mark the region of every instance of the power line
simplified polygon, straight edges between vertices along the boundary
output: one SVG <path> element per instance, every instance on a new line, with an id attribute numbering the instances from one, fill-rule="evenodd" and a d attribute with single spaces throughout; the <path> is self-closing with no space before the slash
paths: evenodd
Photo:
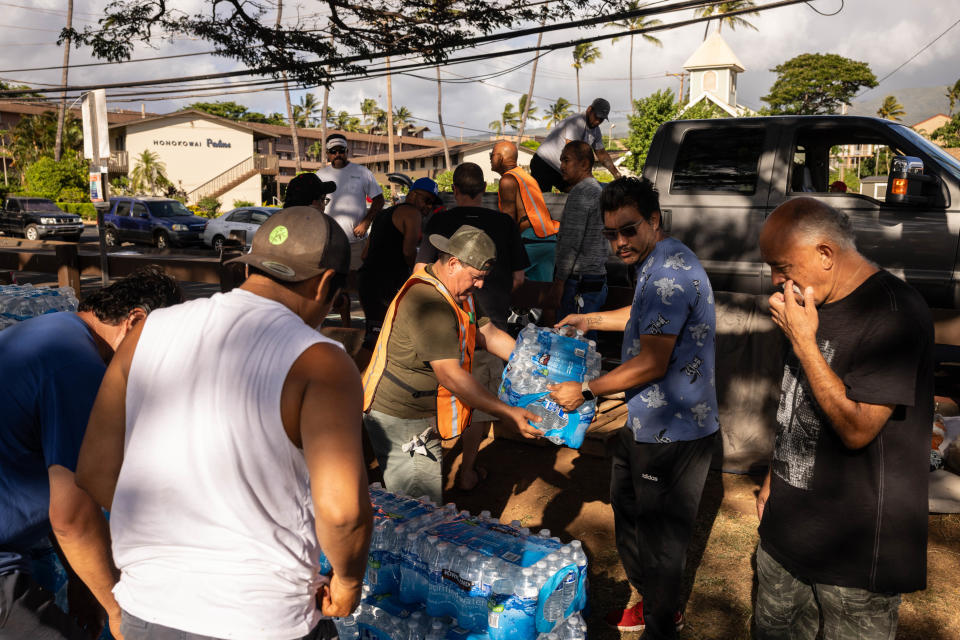
<path id="1" fill-rule="evenodd" d="M 101 62 L 74 64 L 68 66 L 69 69 L 100 66 L 118 64 L 145 62 L 206 55 L 212 55 L 218 53 L 215 51 L 207 51 L 205 52 L 200 52 L 168 55 L 145 58 L 125 60 L 110 62 Z M 62 70 L 62 65 L 53 66 L 17 69 L 10 69 L 0 70 L 0 73 L 15 73 L 54 70 Z"/>
<path id="2" fill-rule="evenodd" d="M 924 46 L 909 58 L 893 70 L 883 77 L 877 82 L 877 86 L 893 75 L 917 57 L 923 52 L 939 40 L 960 23 L 960 19 L 958 19 L 945 30 Z M 874 87 L 854 96 L 857 97 L 876 87 Z"/>
<path id="3" fill-rule="evenodd" d="M 540 50 L 552 50 L 572 47 L 578 44 L 619 37 L 633 33 L 667 30 L 702 22 L 711 18 L 701 17 L 635 30 L 629 30 L 547 45 L 495 52 L 446 60 L 445 65 L 484 60 Z M 80 86 L 71 86 L 54 89 L 37 89 L 41 93 L 61 91 L 73 92 L 97 89 L 129 88 L 143 86 L 151 86 L 188 81 L 201 81 L 278 72 L 279 67 L 265 67 L 258 69 L 251 69 L 162 79 Z M 638 9 L 613 15 L 510 32 L 493 34 L 465 40 L 462 44 L 462 48 L 482 43 L 491 42 L 549 31 L 590 26 L 616 18 L 659 13 L 648 9 Z M 764 6 L 729 12 L 723 15 L 730 16 L 778 8 L 805 2 L 807 0 L 781 0 Z M 662 12 L 682 10 L 716 3 L 699 0 L 691 0 L 664 7 Z M 341 58 L 340 62 L 348 64 L 387 56 L 386 51 L 368 56 L 353 56 Z M 408 65 L 402 70 L 395 67 L 395 71 L 418 68 L 424 69 L 435 67 L 435 63 L 424 62 L 417 65 Z M 331 80 L 347 80 L 346 74 L 336 74 Z M 387 74 L 386 69 L 382 74 L 365 74 L 363 79 Z M 328 61 L 320 61 L 314 64 L 321 65 Z M 0 96 L 11 93 L 0 91 Z"/>

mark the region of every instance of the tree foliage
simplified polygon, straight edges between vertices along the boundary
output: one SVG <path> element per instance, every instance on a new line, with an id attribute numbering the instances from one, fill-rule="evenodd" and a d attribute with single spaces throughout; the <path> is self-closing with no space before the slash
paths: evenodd
<path id="1" fill-rule="evenodd" d="M 43 156 L 52 156 L 55 143 L 57 120 L 56 111 L 52 110 L 43 113 L 24 116 L 10 131 L 8 136 L 10 140 L 9 151 L 13 159 L 12 166 L 21 171 L 27 166 L 34 163 Z M 82 150 L 82 124 L 67 111 L 65 118 L 63 140 L 64 155 L 75 155 Z"/>
<path id="2" fill-rule="evenodd" d="M 903 105 L 892 95 L 887 95 L 877 112 L 878 117 L 897 121 L 901 120 L 901 117 L 906 114 Z"/>
<path id="3" fill-rule="evenodd" d="M 630 132 L 626 144 L 630 154 L 624 162 L 629 169 L 635 173 L 641 173 L 654 135 L 659 127 L 664 123 L 677 117 L 679 107 L 671 89 L 665 89 L 656 92 L 645 98 L 636 100 L 634 104 L 634 111 L 628 118 Z"/>
<path id="4" fill-rule="evenodd" d="M 945 96 L 947 97 L 949 104 L 949 115 L 952 115 L 955 107 L 958 102 L 960 102 L 960 78 L 951 86 L 949 86 Z"/>
<path id="5" fill-rule="evenodd" d="M 269 0 L 205 0 L 191 4 L 191 8 L 175 8 L 166 0 L 112 0 L 97 25 L 83 30 L 63 29 L 59 42 L 70 36 L 78 45 L 88 45 L 96 57 L 113 61 L 129 59 L 135 47 L 162 39 L 193 38 L 211 43 L 218 54 L 280 78 L 283 70 L 300 83 L 328 84 L 332 75 L 340 72 L 363 73 L 368 60 L 385 55 L 420 54 L 435 63 L 444 61 L 450 52 L 475 45 L 474 38 L 537 22 L 546 13 L 552 21 L 570 20 L 584 12 L 592 13 L 621 11 L 626 0 L 556 0 L 545 6 L 541 3 L 519 3 L 508 0 L 382 0 L 324 0 L 318 8 L 285 17 L 282 27 L 277 30 L 272 20 L 277 6 Z"/>
<path id="6" fill-rule="evenodd" d="M 942 146 L 953 148 L 960 147 L 960 112 L 953 115 L 951 121 L 932 132 L 931 137 L 934 141 L 939 142 Z"/>
<path id="7" fill-rule="evenodd" d="M 754 25 L 741 16 L 746 15 L 759 15 L 759 12 L 754 11 L 732 16 L 726 14 L 732 12 L 755 7 L 756 3 L 752 0 L 736 0 L 734 1 L 722 2 L 703 7 L 695 11 L 695 15 L 707 17 L 714 16 L 718 16 L 718 33 L 721 31 L 724 24 L 728 25 L 732 31 L 738 27 L 744 27 L 757 30 Z"/>
<path id="8" fill-rule="evenodd" d="M 149 192 L 150 195 L 154 195 L 170 186 L 171 182 L 166 176 L 166 167 L 156 154 L 148 150 L 144 150 L 141 154 L 136 157 L 136 163 L 130 174 L 130 189 L 136 193 Z"/>
<path id="9" fill-rule="evenodd" d="M 834 54 L 813 54 L 807 53 L 795 57 L 772 69 L 778 75 L 768 95 L 760 98 L 769 104 L 769 112 L 775 114 L 825 114 L 836 113 L 842 104 L 849 103 L 861 87 L 870 88 L 877 86 L 877 80 L 867 63 L 853 60 Z"/>
<path id="10" fill-rule="evenodd" d="M 268 116 L 258 112 L 250 111 L 248 107 L 232 101 L 218 101 L 214 102 L 198 102 L 190 104 L 187 108 L 196 110 L 216 116 L 236 121 L 251 122 L 283 126 L 287 124 L 286 119 L 279 113 L 273 113 Z"/>
<path id="11" fill-rule="evenodd" d="M 549 106 L 545 117 L 546 123 L 546 128 L 549 129 L 554 125 L 558 124 L 563 120 L 573 114 L 573 109 L 571 103 L 561 96 L 556 101 Z"/>
<path id="12" fill-rule="evenodd" d="M 38 196 L 56 200 L 64 190 L 73 188 L 80 189 L 87 188 L 88 173 L 86 163 L 75 157 L 66 157 L 56 162 L 52 157 L 44 156 L 25 169 L 25 179 L 27 191 Z"/>

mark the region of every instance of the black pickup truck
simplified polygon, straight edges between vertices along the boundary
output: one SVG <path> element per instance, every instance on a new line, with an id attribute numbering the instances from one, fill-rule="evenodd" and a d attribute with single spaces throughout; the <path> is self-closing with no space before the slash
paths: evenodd
<path id="1" fill-rule="evenodd" d="M 848 214 L 853 222 L 858 249 L 867 257 L 911 284 L 924 295 L 931 307 L 960 310 L 960 267 L 957 248 L 960 243 L 960 161 L 904 125 L 876 118 L 845 116 L 783 116 L 676 121 L 663 124 L 653 139 L 642 174 L 657 186 L 665 227 L 699 256 L 715 289 L 760 294 L 772 291 L 769 267 L 760 260 L 758 241 L 761 227 L 772 210 L 790 198 L 813 196 Z M 858 168 L 865 158 L 880 158 L 880 176 L 859 176 Z M 835 191 L 842 167 L 843 178 L 859 177 L 861 190 Z"/>
<path id="2" fill-rule="evenodd" d="M 78 216 L 61 211 L 53 201 L 44 198 L 11 196 L 6 199 L 0 212 L 0 230 L 6 235 L 21 235 L 30 240 L 39 240 L 45 238 L 56 238 L 71 241 L 78 241 L 83 231 L 82 219 Z"/>

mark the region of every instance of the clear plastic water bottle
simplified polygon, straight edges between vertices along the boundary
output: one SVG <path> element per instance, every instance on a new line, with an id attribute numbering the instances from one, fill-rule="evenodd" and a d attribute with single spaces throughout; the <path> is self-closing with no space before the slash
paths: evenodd
<path id="1" fill-rule="evenodd" d="M 425 640 L 444 640 L 446 633 L 446 626 L 441 620 L 433 620 L 431 624 L 430 628 L 425 637 Z"/>
<path id="2" fill-rule="evenodd" d="M 429 565 L 429 581 L 427 593 L 426 608 L 427 615 L 437 617 L 448 614 L 448 593 L 443 575 L 443 571 L 449 567 L 451 555 L 449 543 L 441 541 L 437 544 L 435 552 L 432 556 Z"/>
<path id="3" fill-rule="evenodd" d="M 334 623 L 337 629 L 339 640 L 359 640 L 360 636 L 360 630 L 356 620 L 353 616 L 349 616 L 342 618 L 334 618 Z"/>

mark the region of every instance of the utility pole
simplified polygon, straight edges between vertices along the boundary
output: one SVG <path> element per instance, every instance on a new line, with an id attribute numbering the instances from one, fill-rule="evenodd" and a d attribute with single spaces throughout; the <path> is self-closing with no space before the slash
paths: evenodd
<path id="1" fill-rule="evenodd" d="M 438 119 L 441 137 L 443 145 L 445 161 L 445 171 L 451 171 L 451 160 L 449 150 L 449 146 L 446 138 L 442 115 L 442 103 L 441 98 L 442 94 L 441 87 L 441 78 L 439 65 L 436 66 L 437 84 L 437 97 Z"/>
<path id="2" fill-rule="evenodd" d="M 680 92 L 677 99 L 678 104 L 682 104 L 684 99 L 684 80 L 687 72 L 673 73 L 667 72 L 664 76 L 678 77 L 680 81 Z"/>
<path id="3" fill-rule="evenodd" d="M 390 57 L 386 57 L 386 66 L 387 72 L 386 76 L 387 86 L 387 111 L 386 115 L 387 119 L 388 143 L 388 166 L 390 174 L 395 172 L 395 160 L 394 143 L 393 120 L 392 89 L 392 84 L 390 68 Z M 391 190 L 394 201 L 396 198 L 396 189 L 391 181 Z"/>
<path id="4" fill-rule="evenodd" d="M 58 116 L 55 142 L 54 159 L 59 162 L 62 155 L 64 125 L 66 112 L 66 88 L 68 80 L 69 57 L 71 40 L 68 36 L 64 41 L 64 52 L 61 84 L 65 90 L 61 93 L 61 99 L 58 108 Z M 73 0 L 68 0 L 68 7 L 66 21 L 66 29 L 72 29 Z"/>
<path id="5" fill-rule="evenodd" d="M 322 127 L 321 150 L 320 159 L 321 167 L 326 166 L 327 162 L 326 148 L 327 128 L 327 115 L 329 100 L 329 87 L 327 84 L 324 88 L 324 94 L 322 110 Z M 334 39 L 331 33 L 331 47 L 334 47 Z M 326 69 L 329 75 L 329 66 Z"/>
<path id="6" fill-rule="evenodd" d="M 538 35 L 536 57 L 534 58 L 531 73 L 531 77 L 523 112 L 521 117 L 521 121 L 517 139 L 518 146 L 522 141 L 526 123 L 531 103 L 533 99 L 533 92 L 539 58 L 539 54 L 543 33 L 542 29 L 545 25 L 546 15 L 541 21 L 541 30 Z"/>
<path id="7" fill-rule="evenodd" d="M 296 124 L 294 120 L 287 79 L 287 73 L 282 71 L 283 85 L 283 89 L 288 117 L 290 126 L 295 164 L 295 171 L 298 175 L 302 170 L 299 147 L 297 128 Z M 281 33 L 282 0 L 278 0 L 277 5 L 277 11 L 276 30 Z"/>

